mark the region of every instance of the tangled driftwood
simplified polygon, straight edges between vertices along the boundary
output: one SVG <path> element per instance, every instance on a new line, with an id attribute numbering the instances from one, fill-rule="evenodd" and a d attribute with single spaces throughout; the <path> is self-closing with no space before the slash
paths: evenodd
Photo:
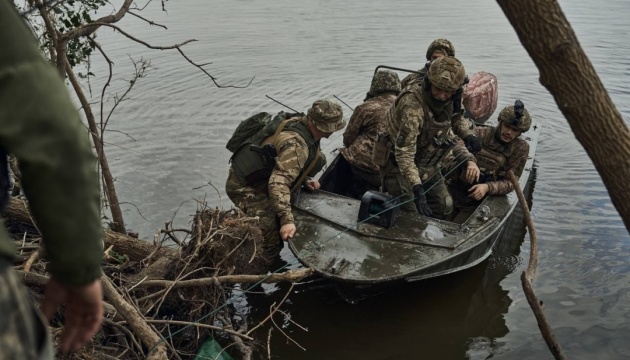
<path id="1" fill-rule="evenodd" d="M 253 353 L 254 331 L 261 324 L 256 324 L 248 331 L 247 324 L 233 323 L 232 308 L 228 305 L 229 289 L 224 287 L 234 284 L 289 281 L 294 282 L 313 274 L 309 269 L 270 274 L 262 274 L 266 269 L 257 254 L 262 240 L 256 218 L 248 217 L 238 210 L 211 210 L 206 208 L 197 210 L 191 229 L 173 229 L 169 223 L 155 237 L 153 243 L 105 230 L 103 239 L 105 252 L 103 275 L 105 319 L 101 330 L 90 344 L 76 354 L 70 355 L 66 358 L 123 359 L 176 359 L 193 358 L 200 346 L 209 338 L 218 339 L 237 358 L 250 359 Z M 41 290 L 48 280 L 45 270 L 45 253 L 40 250 L 41 239 L 24 200 L 12 198 L 4 216 L 19 250 L 15 266 L 36 299 L 41 297 Z M 61 321 L 54 321 L 53 336 L 57 340 L 61 332 Z M 277 312 L 282 302 L 273 306 L 272 313 L 263 322 L 273 319 L 273 313 Z M 183 234 L 185 238 L 180 239 L 177 234 Z"/>

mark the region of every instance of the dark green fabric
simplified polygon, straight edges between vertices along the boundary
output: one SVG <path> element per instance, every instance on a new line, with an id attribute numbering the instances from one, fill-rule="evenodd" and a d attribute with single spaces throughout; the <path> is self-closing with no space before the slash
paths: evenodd
<path id="1" fill-rule="evenodd" d="M 266 167 L 261 154 L 252 151 L 246 147 L 241 147 L 233 156 L 231 161 L 237 177 L 244 184 L 250 184 L 256 180 L 249 181 L 245 180 L 253 174 L 256 173 L 254 178 L 258 181 L 267 181 L 272 173 L 275 163 L 268 163 Z M 315 140 L 312 134 L 308 128 L 304 118 L 298 121 L 292 121 L 287 124 L 282 131 L 290 131 L 295 132 L 300 135 L 307 145 L 309 152 L 308 158 L 302 171 L 305 171 L 308 166 L 313 160 L 317 154 L 320 142 Z M 274 135 L 279 126 L 285 119 L 280 113 L 262 130 L 244 143 L 259 145 L 268 137 Z M 313 170 L 320 171 L 325 164 L 325 156 L 324 163 L 319 163 Z M 296 180 L 300 178 L 302 173 Z"/>
<path id="2" fill-rule="evenodd" d="M 22 185 L 35 220 L 42 235 L 50 262 L 49 270 L 60 282 L 71 285 L 87 284 L 100 276 L 100 264 L 102 257 L 102 230 L 99 213 L 100 195 L 95 160 L 88 139 L 77 112 L 69 97 L 67 89 L 56 70 L 44 61 L 32 35 L 8 0 L 0 0 L 0 96 L 0 144 L 19 160 L 22 177 Z M 3 225 L 0 230 L 0 256 L 13 257 L 14 248 Z"/>
<path id="3" fill-rule="evenodd" d="M 268 124 L 269 124 L 272 118 L 271 114 L 265 112 L 261 112 L 250 117 L 242 121 L 237 127 L 233 133 L 232 137 L 228 141 L 226 145 L 226 149 L 233 153 L 237 151 L 241 146 L 247 142 L 247 140 L 256 134 Z"/>

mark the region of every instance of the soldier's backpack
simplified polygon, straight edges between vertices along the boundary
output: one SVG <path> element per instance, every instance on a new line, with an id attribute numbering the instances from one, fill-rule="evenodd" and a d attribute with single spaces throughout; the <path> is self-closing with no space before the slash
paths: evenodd
<path id="1" fill-rule="evenodd" d="M 274 116 L 266 112 L 262 112 L 254 115 L 242 121 L 237 127 L 231 137 L 226 144 L 226 148 L 233 153 L 236 153 L 239 148 L 246 144 L 251 143 L 257 144 L 265 138 L 274 134 L 282 121 L 297 116 L 304 116 L 304 113 L 286 113 L 282 111 Z"/>
<path id="2" fill-rule="evenodd" d="M 249 139 L 255 135 L 271 122 L 272 116 L 266 112 L 260 112 L 242 121 L 237 127 L 231 137 L 227 142 L 226 147 L 230 152 L 234 153 Z"/>

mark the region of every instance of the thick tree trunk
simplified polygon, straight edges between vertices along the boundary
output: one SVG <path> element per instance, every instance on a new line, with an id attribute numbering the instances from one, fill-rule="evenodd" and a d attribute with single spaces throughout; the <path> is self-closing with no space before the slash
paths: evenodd
<path id="1" fill-rule="evenodd" d="M 630 232 L 630 131 L 609 96 L 590 61 L 582 49 L 574 32 L 556 0 L 496 0 L 514 28 L 521 42 L 540 71 L 540 81 L 552 94 L 559 108 L 568 121 L 577 139 L 584 148 L 596 167 L 610 195 L 612 202 L 624 221 L 626 227 Z"/>

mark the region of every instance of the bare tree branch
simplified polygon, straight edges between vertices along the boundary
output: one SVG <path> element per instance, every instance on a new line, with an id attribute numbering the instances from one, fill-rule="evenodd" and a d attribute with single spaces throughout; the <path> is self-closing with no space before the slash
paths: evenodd
<path id="1" fill-rule="evenodd" d="M 129 85 L 123 94 L 119 97 L 115 94 L 114 104 L 107 117 L 104 124 L 101 124 L 102 131 L 105 129 L 113 113 L 120 103 L 124 101 L 125 97 L 129 94 L 132 89 L 137 82 L 137 80 L 146 76 L 145 73 L 148 67 L 150 67 L 150 61 L 141 59 L 137 62 L 130 58 L 134 66 L 134 73 L 133 78 L 129 81 Z M 101 132 L 101 137 L 103 135 Z"/>
<path id="2" fill-rule="evenodd" d="M 147 19 L 129 10 L 129 11 L 126 12 L 141 19 L 153 26 L 156 26 L 161 27 L 165 29 L 169 29 L 166 26 L 156 23 L 153 21 Z"/>
<path id="3" fill-rule="evenodd" d="M 566 357 L 560 345 L 557 341 L 546 318 L 542 308 L 542 304 L 537 298 L 532 287 L 532 281 L 535 274 L 537 263 L 537 234 L 531 216 L 526 200 L 516 177 L 512 171 L 508 169 L 507 176 L 513 185 L 523 212 L 530 236 L 530 255 L 527 270 L 522 273 L 521 280 L 524 291 L 529 304 L 537 320 L 540 331 L 547 345 L 556 360 L 564 360 Z"/>
<path id="4" fill-rule="evenodd" d="M 285 281 L 293 282 L 309 276 L 313 274 L 314 270 L 307 268 L 308 269 L 290 270 L 284 273 L 280 273 L 259 275 L 229 275 L 206 278 L 202 278 L 180 281 L 158 280 L 148 280 L 138 285 L 137 288 L 150 287 L 167 287 L 173 289 L 185 287 L 189 287 L 208 286 L 223 283 L 254 283 L 258 282 L 269 283 L 273 283 Z"/>
<path id="5" fill-rule="evenodd" d="M 152 0 L 148 0 L 148 1 L 143 7 L 139 8 L 136 6 L 135 5 L 132 9 L 131 7 L 130 9 L 142 11 L 143 10 L 152 2 Z"/>
<path id="6" fill-rule="evenodd" d="M 103 121 L 104 105 L 104 98 L 106 89 L 110 84 L 113 75 L 113 71 L 112 66 L 114 64 L 111 60 L 106 54 L 100 45 L 95 41 L 93 37 L 89 37 L 90 40 L 95 46 L 106 60 L 108 64 L 108 78 L 102 89 L 101 93 L 100 106 L 100 125 L 101 135 L 104 131 Z"/>
<path id="7" fill-rule="evenodd" d="M 116 14 L 106 16 L 100 18 L 94 22 L 80 26 L 65 33 L 60 36 L 60 41 L 66 42 L 72 39 L 79 38 L 77 37 L 90 35 L 93 33 L 101 26 L 105 24 L 109 24 L 118 22 L 125 14 L 129 9 L 129 7 L 134 0 L 125 0 L 125 1 Z"/>

